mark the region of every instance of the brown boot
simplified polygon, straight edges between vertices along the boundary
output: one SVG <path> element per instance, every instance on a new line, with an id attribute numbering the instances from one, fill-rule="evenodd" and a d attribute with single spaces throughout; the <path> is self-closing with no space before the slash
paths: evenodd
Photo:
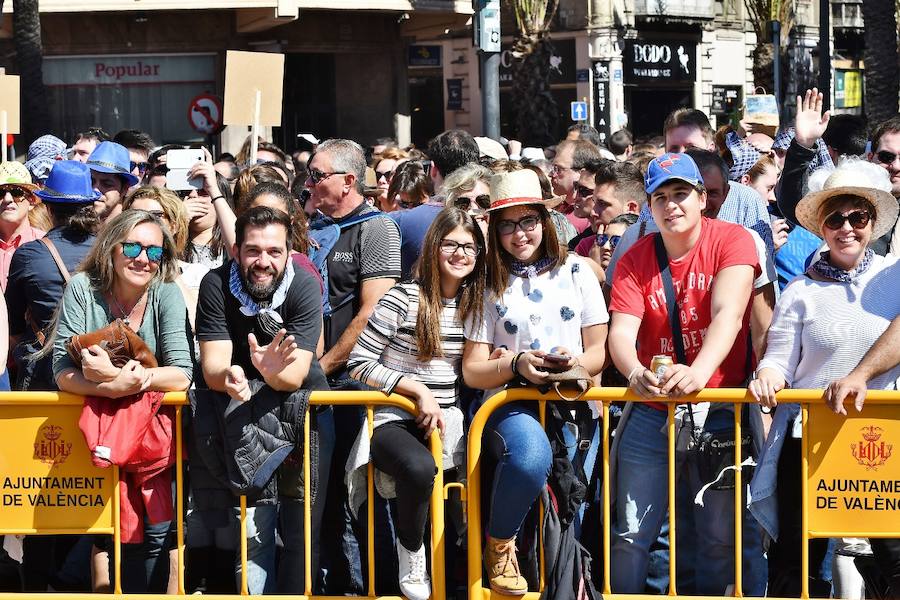
<path id="1" fill-rule="evenodd" d="M 527 593 L 527 583 L 520 573 L 516 553 L 515 537 L 505 540 L 488 537 L 485 555 L 485 560 L 490 586 L 493 591 L 505 595 L 521 595 Z"/>

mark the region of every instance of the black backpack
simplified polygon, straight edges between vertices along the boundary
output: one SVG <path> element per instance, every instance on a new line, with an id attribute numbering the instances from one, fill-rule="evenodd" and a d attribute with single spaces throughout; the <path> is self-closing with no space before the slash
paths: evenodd
<path id="1" fill-rule="evenodd" d="M 589 444 L 596 424 L 588 405 L 582 402 L 546 402 L 546 431 L 550 442 L 553 458 L 548 481 L 540 496 L 544 511 L 544 518 L 541 524 L 545 565 L 545 586 L 540 600 L 602 600 L 593 582 L 591 572 L 592 556 L 576 539 L 572 523 L 588 492 L 589 487 L 581 460 Z M 520 566 L 531 587 L 536 584 L 539 565 L 535 541 L 527 534 L 536 528 L 524 526 L 523 546 L 529 549 Z M 578 425 L 578 435 L 575 463 L 568 458 L 568 449 L 563 430 L 572 424 Z M 525 521 L 536 525 L 532 517 Z"/>

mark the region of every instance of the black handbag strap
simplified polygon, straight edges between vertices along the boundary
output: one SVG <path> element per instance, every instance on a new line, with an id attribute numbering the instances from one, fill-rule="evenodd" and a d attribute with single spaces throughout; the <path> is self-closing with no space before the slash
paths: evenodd
<path id="1" fill-rule="evenodd" d="M 686 356 L 683 341 L 680 314 L 675 292 L 668 258 L 661 234 L 657 233 L 654 240 L 656 257 L 663 283 L 668 315 L 673 336 L 673 344 L 677 363 L 686 364 Z"/>

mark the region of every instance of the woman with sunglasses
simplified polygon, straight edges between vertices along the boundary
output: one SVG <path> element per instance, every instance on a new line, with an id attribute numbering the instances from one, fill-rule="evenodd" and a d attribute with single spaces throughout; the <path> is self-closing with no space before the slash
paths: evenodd
<path id="1" fill-rule="evenodd" d="M 896 257 L 876 255 L 869 244 L 892 229 L 899 213 L 886 172 L 876 165 L 855 159 L 843 162 L 837 169 L 820 169 L 810 176 L 809 186 L 812 191 L 797 204 L 796 215 L 800 225 L 824 240 L 827 248 L 805 273 L 794 279 L 785 289 L 777 305 L 769 331 L 767 349 L 748 388 L 764 408 L 776 406 L 776 393 L 786 387 L 821 390 L 831 381 L 846 376 L 900 312 L 900 296 L 895 292 L 900 270 Z M 800 410 L 797 404 L 778 406 L 751 484 L 752 502 L 749 509 L 774 541 L 769 550 L 770 578 L 769 595 L 795 598 L 800 590 L 801 538 Z M 870 540 L 877 561 L 891 582 L 892 597 L 900 597 L 900 544 L 895 540 Z M 827 539 L 810 540 L 811 597 L 830 593 L 830 583 L 814 577 L 829 545 Z M 869 389 L 896 389 L 900 366 L 869 381 Z"/>
<path id="2" fill-rule="evenodd" d="M 133 209 L 125 211 L 107 223 L 79 269 L 67 285 L 61 301 L 54 333 L 47 345 L 52 348 L 54 377 L 60 390 L 80 395 L 119 398 L 148 391 L 183 391 L 190 386 L 193 369 L 190 335 L 187 329 L 187 312 L 181 292 L 173 281 L 177 273 L 175 246 L 171 235 L 159 219 L 150 213 Z M 171 522 L 151 523 L 144 518 L 143 542 L 124 544 L 123 588 L 131 592 L 165 592 L 168 584 L 169 551 L 171 544 Z M 107 352 L 97 344 L 82 350 L 82 366 L 77 368 L 64 346 L 70 337 L 95 331 L 104 327 L 119 318 L 140 337 L 157 359 L 158 368 L 146 368 L 133 359 L 120 368 L 113 365 Z M 100 573 L 106 571 L 103 564 L 94 564 Z"/>
<path id="3" fill-rule="evenodd" d="M 580 363 L 592 376 L 599 372 L 604 364 L 608 315 L 599 282 L 582 258 L 571 255 L 558 243 L 555 229 L 543 199 L 537 175 L 528 169 L 494 175 L 491 179 L 491 218 L 488 229 L 487 282 L 482 324 L 467 322 L 463 369 L 466 384 L 486 391 L 485 399 L 508 385 L 544 385 L 551 371 L 561 371 Z M 551 463 L 550 443 L 539 421 L 535 404 L 523 402 L 504 405 L 492 414 L 485 430 L 485 461 L 496 465 L 486 528 L 488 534 L 485 561 L 491 588 L 501 594 L 523 594 L 528 588 L 519 571 L 516 555 L 516 537 L 525 517 L 546 482 Z"/>
<path id="4" fill-rule="evenodd" d="M 371 459 L 375 467 L 394 478 L 397 503 L 396 527 L 398 539 L 399 580 L 402 593 L 411 600 L 427 600 L 432 592 L 427 571 L 424 537 L 436 466 L 427 444 L 432 432 L 437 428 L 443 439 L 443 469 L 461 468 L 464 464 L 465 442 L 462 413 L 459 407 L 459 382 L 463 349 L 463 321 L 480 318 L 484 289 L 483 237 L 473 218 L 458 208 L 446 208 L 439 213 L 426 233 L 423 253 L 416 264 L 414 280 L 394 285 L 378 303 L 349 358 L 348 366 L 351 376 L 386 393 L 397 392 L 413 399 L 419 408 L 417 418 L 401 409 L 383 408 L 376 409 L 371 448 L 365 430 L 357 439 L 353 476 L 349 477 L 351 503 L 357 508 L 365 496 L 365 469 L 359 469 Z"/>
<path id="5" fill-rule="evenodd" d="M 123 210 L 133 209 L 147 212 L 159 219 L 172 236 L 176 251 L 176 256 L 180 256 L 187 244 L 188 230 L 188 217 L 183 203 L 177 194 L 171 190 L 149 186 L 141 186 L 131 190 L 122 203 Z M 188 310 L 192 327 L 193 327 L 200 281 L 209 269 L 200 263 L 190 263 L 177 259 L 178 273 L 175 281 L 182 290 Z"/>
<path id="6" fill-rule="evenodd" d="M 53 345 L 54 376 L 61 390 L 81 395 L 117 398 L 148 390 L 175 391 L 188 389 L 192 376 L 192 357 L 186 323 L 187 310 L 180 291 L 174 281 L 177 274 L 176 251 L 171 235 L 159 218 L 145 211 L 129 210 L 114 219 L 104 227 L 90 252 L 67 286 L 61 303 Z M 71 336 L 91 332 L 103 327 L 120 318 L 141 337 L 155 355 L 160 366 L 149 370 L 134 361 L 122 368 L 113 367 L 109 355 L 97 345 L 82 352 L 82 367 L 78 369 L 66 352 L 65 343 Z"/>
<path id="7" fill-rule="evenodd" d="M 397 167 L 391 180 L 386 199 L 379 207 L 384 212 L 392 212 L 403 209 L 411 209 L 424 203 L 432 194 L 432 183 L 428 173 L 424 170 L 422 162 L 409 160 L 403 163 Z"/>
<path id="8" fill-rule="evenodd" d="M 483 235 L 487 235 L 488 210 L 490 206 L 490 193 L 489 184 L 490 178 L 493 174 L 491 170 L 473 161 L 455 170 L 445 179 L 441 192 L 444 196 L 445 206 L 458 208 L 467 212 L 478 223 Z"/>
<path id="9" fill-rule="evenodd" d="M 40 187 L 32 183 L 32 178 L 27 168 L 20 162 L 8 161 L 0 164 L 0 290 L 5 292 L 10 265 L 13 254 L 20 245 L 43 237 L 47 231 L 33 227 L 30 220 L 32 211 L 39 200 L 33 193 Z"/>
<path id="10" fill-rule="evenodd" d="M 378 159 L 372 166 L 375 172 L 377 186 L 380 192 L 379 196 L 375 198 L 376 206 L 381 206 L 385 204 L 392 204 L 394 200 L 389 200 L 388 193 L 389 187 L 398 167 L 405 162 L 409 160 L 409 156 L 407 152 L 399 148 L 391 147 L 384 150 Z"/>

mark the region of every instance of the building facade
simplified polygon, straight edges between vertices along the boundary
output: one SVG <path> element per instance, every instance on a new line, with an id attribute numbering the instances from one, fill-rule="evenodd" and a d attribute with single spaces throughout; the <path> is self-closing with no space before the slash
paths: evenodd
<path id="1" fill-rule="evenodd" d="M 472 11 L 470 2 L 461 0 L 165 0 L 92 0 L 76 3 L 59 0 L 42 0 L 40 5 L 44 56 L 44 80 L 48 90 L 52 120 L 46 130 L 70 142 L 76 133 L 97 125 L 112 133 L 126 127 L 147 130 L 158 143 L 210 141 L 192 128 L 189 113 L 192 99 L 203 93 L 221 97 L 224 91 L 225 54 L 228 49 L 285 53 L 283 122 L 267 136 L 287 150 L 295 148 L 298 133 L 310 132 L 319 137 L 346 136 L 366 143 L 381 136 L 397 137 L 403 144 L 411 140 L 410 82 L 407 71 L 406 50 L 420 36 L 432 37 L 466 26 Z M 10 18 L 7 14 L 0 40 L 8 60 L 7 72 L 16 73 Z M 235 151 L 232 141 L 246 138 L 247 129 L 230 127 L 223 131 L 224 149 Z M 3 10 L 12 11 L 9 1 Z"/>

